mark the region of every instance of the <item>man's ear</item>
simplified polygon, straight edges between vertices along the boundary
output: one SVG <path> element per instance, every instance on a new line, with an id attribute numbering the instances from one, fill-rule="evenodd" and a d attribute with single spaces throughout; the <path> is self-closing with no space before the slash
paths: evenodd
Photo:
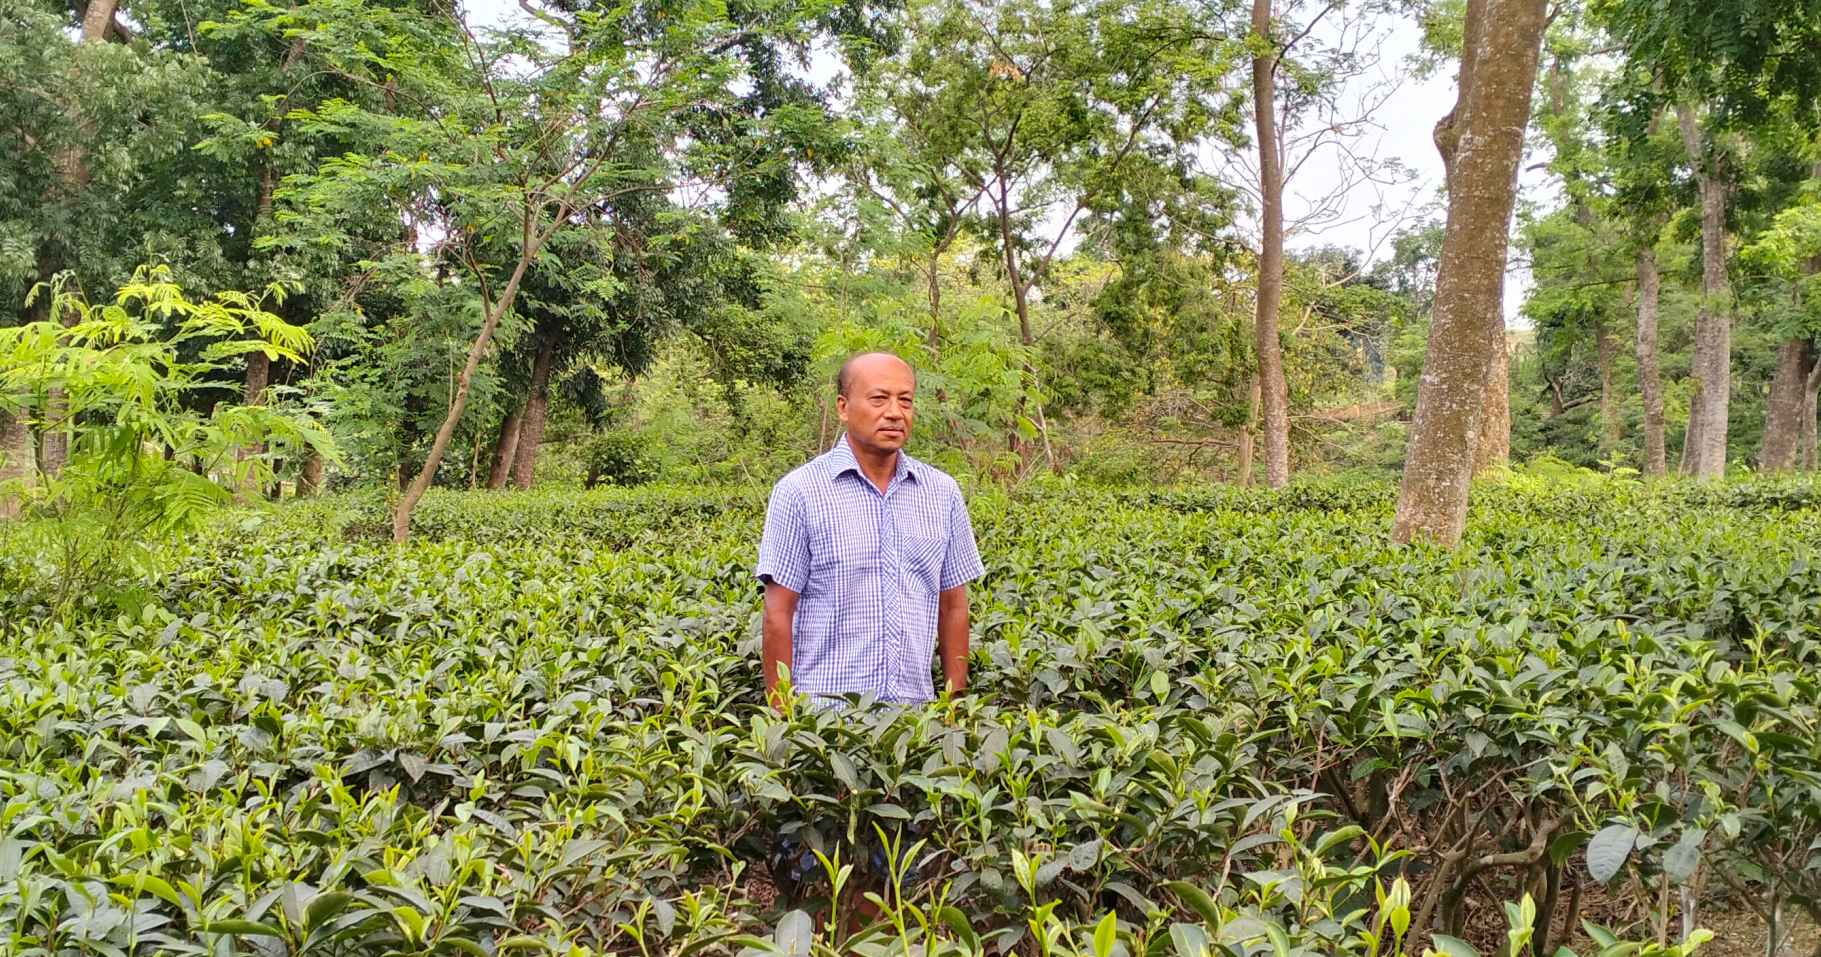
<path id="1" fill-rule="evenodd" d="M 836 410 L 839 421 L 845 423 L 847 420 L 847 397 L 844 395 L 838 395 L 836 401 Z"/>

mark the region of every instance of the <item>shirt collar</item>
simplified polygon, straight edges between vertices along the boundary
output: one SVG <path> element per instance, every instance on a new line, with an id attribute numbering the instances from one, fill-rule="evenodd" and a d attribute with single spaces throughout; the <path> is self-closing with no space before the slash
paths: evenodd
<path id="1" fill-rule="evenodd" d="M 847 436 L 843 433 L 835 445 L 827 454 L 829 476 L 836 478 L 851 471 L 863 480 L 865 476 L 849 444 Z M 922 465 L 901 449 L 897 454 L 895 472 L 891 484 L 895 486 L 908 478 L 921 484 L 923 479 L 920 473 Z"/>

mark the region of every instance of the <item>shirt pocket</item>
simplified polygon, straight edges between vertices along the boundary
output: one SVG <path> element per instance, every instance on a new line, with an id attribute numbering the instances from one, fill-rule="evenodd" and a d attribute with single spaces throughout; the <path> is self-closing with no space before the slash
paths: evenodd
<path id="1" fill-rule="evenodd" d="M 912 581 L 932 595 L 938 593 L 942 569 L 947 550 L 947 538 L 922 535 L 907 535 L 903 537 L 902 552 L 905 570 Z"/>

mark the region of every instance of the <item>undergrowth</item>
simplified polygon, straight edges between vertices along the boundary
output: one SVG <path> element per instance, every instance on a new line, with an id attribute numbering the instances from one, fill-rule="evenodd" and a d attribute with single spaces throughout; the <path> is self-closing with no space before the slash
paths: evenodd
<path id="1" fill-rule="evenodd" d="M 1821 901 L 1812 845 L 1821 843 L 1821 729 L 1816 729 L 1821 573 L 1808 563 L 1821 525 L 1811 484 L 1761 482 L 1711 488 L 1523 480 L 1477 489 L 1468 542 L 1456 553 L 1386 544 L 1394 488 L 1356 483 L 1285 490 L 1038 488 L 976 495 L 972 508 L 989 574 L 974 587 L 974 689 L 929 709 L 776 714 L 761 706 L 756 649 L 759 592 L 750 574 L 766 497 L 762 489 L 656 489 L 431 495 L 418 510 L 414 542 L 398 549 L 371 534 L 386 508 L 379 495 L 316 499 L 167 548 L 157 568 L 134 573 L 130 608 L 95 604 L 60 614 L 30 563 L 0 557 L 0 796 L 0 932 L 14 953 L 345 954 L 530 952 L 1129 955 L 1459 953 L 1472 944 L 1516 954 L 1665 952 L 1700 903 L 1730 897 L 1782 922 Z M 1613 931 L 1582 923 L 1583 900 L 1595 892 L 1630 903 Z M 867 874 L 881 839 L 893 848 L 889 875 Z"/>

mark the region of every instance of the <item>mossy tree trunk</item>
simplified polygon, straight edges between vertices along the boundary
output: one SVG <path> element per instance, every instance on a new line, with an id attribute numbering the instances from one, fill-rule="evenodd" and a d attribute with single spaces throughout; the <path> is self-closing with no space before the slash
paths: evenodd
<path id="1" fill-rule="evenodd" d="M 1426 538 L 1452 548 L 1464 533 L 1470 483 L 1474 472 L 1496 335 L 1503 335 L 1502 297 L 1510 223 L 1545 20 L 1546 0 L 1468 0 L 1458 99 L 1455 109 L 1437 125 L 1435 139 L 1448 171 L 1449 207 L 1439 264 L 1431 326 L 1392 536 L 1399 543 Z"/>
<path id="2" fill-rule="evenodd" d="M 495 444 L 486 484 L 487 490 L 502 491 L 511 477 L 523 421 L 523 408 L 519 407 L 509 412 L 503 421 Z"/>
<path id="3" fill-rule="evenodd" d="M 1487 367 L 1480 419 L 1481 423 L 1474 456 L 1474 475 L 1500 474 L 1509 467 L 1511 443 L 1511 419 L 1509 395 L 1509 353 L 1506 328 L 1503 319 L 1501 295 L 1499 314 L 1495 322 L 1488 323 L 1490 359 Z"/>
<path id="4" fill-rule="evenodd" d="M 535 361 L 530 389 L 517 446 L 512 475 L 515 487 L 521 491 L 529 490 L 534 482 L 536 461 L 548 415 L 549 383 L 552 362 L 557 342 L 557 335 L 548 335 Z"/>
<path id="5" fill-rule="evenodd" d="M 1701 240 L 1704 295 L 1696 318 L 1692 374 L 1699 386 L 1692 403 L 1684 457 L 1684 471 L 1708 482 L 1725 476 L 1730 395 L 1730 332 L 1732 293 L 1728 276 L 1725 225 L 1726 193 L 1724 184 L 1699 127 L 1693 106 L 1684 103 L 1677 110 L 1679 128 L 1699 189 L 1701 208 Z"/>
<path id="6" fill-rule="evenodd" d="M 1761 453 L 1761 468 L 1765 471 L 1787 471 L 1796 467 L 1801 436 L 1801 418 L 1807 406 L 1806 386 L 1813 360 L 1812 344 L 1805 338 L 1792 338 L 1780 343 L 1767 403 Z"/>
<path id="7" fill-rule="evenodd" d="M 28 417 L 24 410 L 14 413 L 0 410 L 0 483 L 16 482 L 30 483 L 35 473 L 34 452 Z M 0 491 L 0 518 L 15 518 L 21 513 L 22 500 L 19 494 L 9 491 Z"/>

